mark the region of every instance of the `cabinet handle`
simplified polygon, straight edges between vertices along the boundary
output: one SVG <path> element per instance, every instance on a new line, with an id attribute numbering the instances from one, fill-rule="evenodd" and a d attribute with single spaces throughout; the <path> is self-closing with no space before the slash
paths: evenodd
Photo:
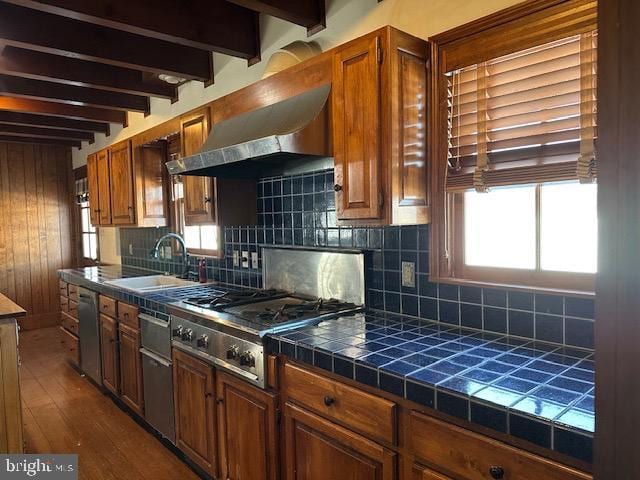
<path id="1" fill-rule="evenodd" d="M 206 392 L 205 394 L 205 398 L 210 398 L 212 395 L 212 393 L 210 392 Z"/>
<path id="2" fill-rule="evenodd" d="M 128 208 L 129 210 L 133 210 L 133 206 L 129 205 Z"/>
<path id="3" fill-rule="evenodd" d="M 496 480 L 500 480 L 504 478 L 504 476 L 505 472 L 503 468 L 499 466 L 491 466 L 489 469 L 489 473 L 492 479 Z"/>
<path id="4" fill-rule="evenodd" d="M 211 203 L 212 199 L 211 197 L 205 197 L 204 200 L 205 203 Z"/>
<path id="5" fill-rule="evenodd" d="M 329 396 L 325 396 L 323 400 L 324 404 L 328 407 L 334 404 L 335 403 L 335 399 Z"/>
<path id="6" fill-rule="evenodd" d="M 342 186 L 338 184 L 335 184 L 333 188 L 335 192 L 339 192 L 342 191 Z"/>
<path id="7" fill-rule="evenodd" d="M 224 400 L 222 399 L 217 399 L 216 402 L 218 405 L 222 405 L 224 402 Z"/>

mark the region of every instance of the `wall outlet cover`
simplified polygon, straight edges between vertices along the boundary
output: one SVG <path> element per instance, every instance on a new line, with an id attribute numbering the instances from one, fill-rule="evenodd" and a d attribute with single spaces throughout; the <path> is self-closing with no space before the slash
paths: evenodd
<path id="1" fill-rule="evenodd" d="M 239 251 L 235 250 L 233 252 L 233 266 L 235 267 L 239 267 L 240 265 L 239 255 Z"/>
<path id="2" fill-rule="evenodd" d="M 415 280 L 415 262 L 408 262 L 402 261 L 402 287 L 415 288 L 416 285 Z"/>
<path id="3" fill-rule="evenodd" d="M 258 269 L 259 267 L 258 252 L 251 252 L 251 268 L 254 269 Z"/>
<path id="4" fill-rule="evenodd" d="M 242 256 L 242 267 L 245 268 L 249 268 L 249 252 L 247 251 L 242 251 L 241 258 Z"/>

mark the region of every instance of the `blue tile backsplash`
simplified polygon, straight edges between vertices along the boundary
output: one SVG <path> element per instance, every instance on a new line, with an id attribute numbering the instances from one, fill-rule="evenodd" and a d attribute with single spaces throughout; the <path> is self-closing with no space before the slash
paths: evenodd
<path id="1" fill-rule="evenodd" d="M 261 270 L 233 266 L 232 251 L 259 251 L 260 244 L 319 246 L 366 249 L 369 253 L 367 272 L 367 300 L 369 308 L 437 321 L 447 324 L 593 350 L 594 304 L 593 299 L 497 289 L 429 283 L 428 225 L 359 228 L 337 227 L 332 169 L 307 174 L 258 180 L 258 226 L 227 227 L 221 232 L 226 258 L 207 260 L 209 278 L 225 283 L 253 287 L 262 287 Z M 120 232 L 122 265 L 175 273 L 181 271 L 179 255 L 169 261 L 149 259 L 149 252 L 156 238 L 167 232 L 167 228 L 135 229 L 122 228 Z M 404 288 L 401 281 L 401 262 L 414 262 L 416 269 L 414 286 Z M 482 419 L 491 413 L 479 410 L 475 414 Z M 130 243 L 133 247 L 133 254 L 128 253 Z M 362 370 L 361 377 L 368 373 Z"/>

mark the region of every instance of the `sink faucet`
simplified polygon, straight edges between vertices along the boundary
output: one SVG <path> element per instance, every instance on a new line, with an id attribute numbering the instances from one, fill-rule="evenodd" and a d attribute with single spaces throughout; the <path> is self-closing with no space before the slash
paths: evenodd
<path id="1" fill-rule="evenodd" d="M 169 233 L 160 237 L 156 242 L 153 248 L 150 253 L 150 257 L 157 259 L 159 256 L 159 247 L 163 241 L 169 238 L 172 238 L 178 241 L 182 248 L 183 264 L 183 272 L 181 278 L 188 278 L 190 268 L 189 267 L 189 257 L 186 246 L 185 242 L 182 236 L 176 233 Z"/>

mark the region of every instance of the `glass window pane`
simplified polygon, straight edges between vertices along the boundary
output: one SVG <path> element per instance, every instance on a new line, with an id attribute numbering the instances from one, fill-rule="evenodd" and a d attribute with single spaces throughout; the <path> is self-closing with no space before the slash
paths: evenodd
<path id="1" fill-rule="evenodd" d="M 212 225 L 206 226 L 201 226 L 201 244 L 203 249 L 210 250 L 217 250 L 217 227 Z"/>
<path id="2" fill-rule="evenodd" d="M 90 236 L 89 234 L 90 240 L 90 258 L 94 260 L 96 260 L 98 256 L 97 253 L 97 237 L 95 234 L 91 234 Z"/>
<path id="3" fill-rule="evenodd" d="M 89 230 L 90 225 L 89 210 L 88 208 L 82 208 L 80 209 L 81 217 L 81 227 L 83 232 L 88 232 Z"/>
<path id="4" fill-rule="evenodd" d="M 488 193 L 466 192 L 464 204 L 465 226 L 465 264 L 473 266 L 499 267 L 508 268 L 534 269 L 536 265 L 536 237 L 535 186 L 528 185 L 519 187 L 497 188 L 493 189 Z"/>
<path id="5" fill-rule="evenodd" d="M 541 264 L 542 270 L 591 273 L 595 273 L 597 269 L 597 184 L 581 184 L 577 182 L 563 182 L 561 183 L 546 184 L 541 187 Z"/>
<path id="6" fill-rule="evenodd" d="M 91 251 L 90 240 L 91 234 L 82 234 L 83 248 L 83 257 L 86 258 L 92 258 L 91 255 Z"/>
<path id="7" fill-rule="evenodd" d="M 184 226 L 184 236 L 186 245 L 188 249 L 201 249 L 200 242 L 200 226 Z"/>

